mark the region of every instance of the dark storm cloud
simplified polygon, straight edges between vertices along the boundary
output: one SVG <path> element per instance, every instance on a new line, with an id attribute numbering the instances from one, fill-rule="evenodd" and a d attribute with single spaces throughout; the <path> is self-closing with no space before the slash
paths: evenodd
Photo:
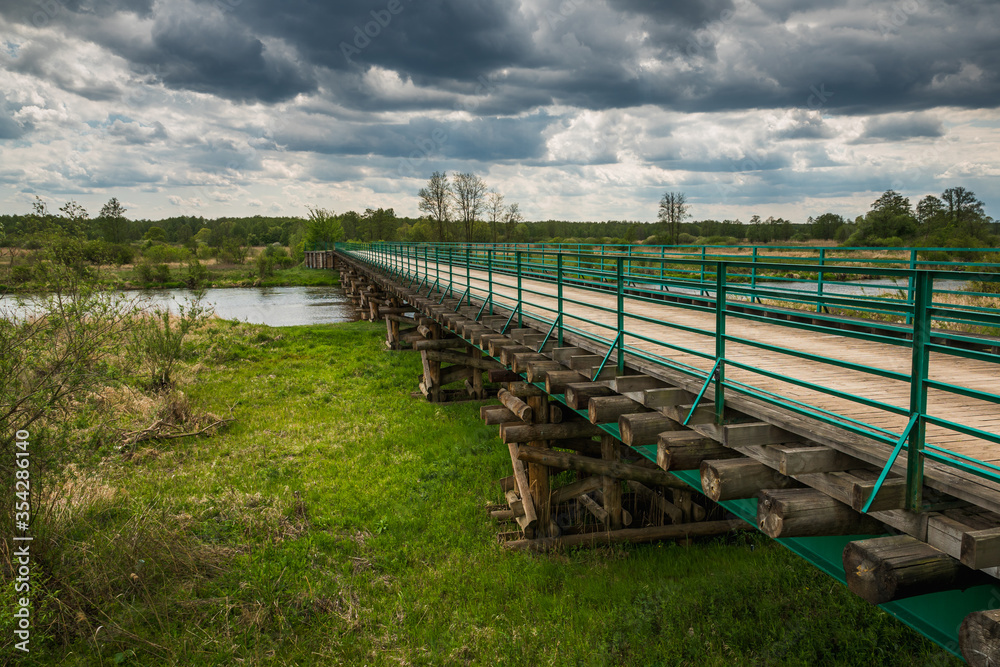
<path id="1" fill-rule="evenodd" d="M 942 123 L 939 119 L 921 114 L 901 118 L 892 116 L 872 118 L 866 124 L 862 134 L 854 143 L 865 143 L 887 141 L 897 142 L 913 138 L 939 137 L 944 135 Z"/>

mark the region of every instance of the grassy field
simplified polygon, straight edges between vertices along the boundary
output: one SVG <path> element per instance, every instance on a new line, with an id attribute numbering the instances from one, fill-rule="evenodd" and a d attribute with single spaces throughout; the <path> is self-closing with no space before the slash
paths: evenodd
<path id="1" fill-rule="evenodd" d="M 196 335 L 193 353 L 178 377 L 183 394 L 135 398 L 126 406 L 135 424 L 171 413 L 199 423 L 230 414 L 237 419 L 215 436 L 100 447 L 98 455 L 68 470 L 54 491 L 46 588 L 31 654 L 19 662 L 32 665 L 314 665 L 866 665 L 951 664 L 945 653 L 777 545 L 754 533 L 682 546 L 668 544 L 586 550 L 544 556 L 506 552 L 496 542 L 497 527 L 483 507 L 503 497 L 493 482 L 510 471 L 506 449 L 478 417 L 478 404 L 435 405 L 410 397 L 420 371 L 416 354 L 383 351 L 384 326 L 364 323 L 283 329 L 216 321 Z M 99 417 L 97 403 L 81 412 L 80 429 Z M 9 655 L 11 632 L 4 626 L 0 649 Z"/>

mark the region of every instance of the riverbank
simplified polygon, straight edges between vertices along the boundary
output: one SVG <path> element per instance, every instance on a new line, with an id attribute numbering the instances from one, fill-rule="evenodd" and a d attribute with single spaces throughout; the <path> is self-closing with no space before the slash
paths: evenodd
<path id="1" fill-rule="evenodd" d="M 497 527 L 483 507 L 503 498 L 494 481 L 506 474 L 510 459 L 494 428 L 482 425 L 477 404 L 435 405 L 410 397 L 421 369 L 418 355 L 383 350 L 384 325 L 365 323 L 281 329 L 216 320 L 192 335 L 193 350 L 177 374 L 186 414 L 235 418 L 214 436 L 142 441 L 129 447 L 105 441 L 67 473 L 59 548 L 65 559 L 44 565 L 45 597 L 37 591 L 37 642 L 23 664 L 215 665 L 219 664 L 636 665 L 832 664 L 865 665 L 958 664 L 929 642 L 769 540 L 753 534 L 693 543 L 617 547 L 549 555 L 506 552 L 496 542 Z M 178 409 L 178 401 L 154 404 L 126 399 L 138 425 Z M 81 416 L 71 428 L 88 428 L 96 413 Z M 5 626 L 0 650 L 9 651 L 11 634 Z"/>

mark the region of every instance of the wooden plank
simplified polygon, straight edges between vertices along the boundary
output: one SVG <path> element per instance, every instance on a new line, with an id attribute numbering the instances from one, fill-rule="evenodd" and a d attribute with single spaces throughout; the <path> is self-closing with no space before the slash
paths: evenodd
<path id="1" fill-rule="evenodd" d="M 723 426 L 723 443 L 727 446 L 747 446 L 796 442 L 801 441 L 801 436 L 796 435 L 765 422 L 735 424 Z"/>
<path id="2" fill-rule="evenodd" d="M 534 361 L 528 363 L 526 377 L 528 382 L 536 383 L 539 382 L 544 382 L 549 371 L 557 371 L 565 369 L 559 362 L 548 360 Z"/>
<path id="3" fill-rule="evenodd" d="M 610 388 L 602 384 L 586 381 L 582 382 L 570 383 L 565 386 L 565 400 L 567 405 L 571 408 L 577 410 L 588 410 L 590 399 L 601 396 L 611 396 L 616 393 Z"/>
<path id="4" fill-rule="evenodd" d="M 703 461 L 700 468 L 702 489 L 705 495 L 715 502 L 753 497 L 760 491 L 766 489 L 782 489 L 802 486 L 796 480 L 782 475 L 764 464 L 749 458 Z"/>
<path id="5" fill-rule="evenodd" d="M 883 524 L 816 490 L 809 488 L 770 490 L 762 491 L 757 510 L 757 523 L 762 532 L 773 538 L 836 535 L 884 534 L 886 530 Z"/>
<path id="6" fill-rule="evenodd" d="M 622 415 L 618 420 L 619 430 L 624 443 L 633 447 L 657 443 L 660 432 L 675 431 L 683 428 L 679 423 L 657 412 L 647 412 L 643 413 Z"/>
<path id="7" fill-rule="evenodd" d="M 966 532 L 962 535 L 960 553 L 960 559 L 963 564 L 973 569 L 982 569 L 1000 566 L 1000 527 L 979 530 Z"/>
<path id="8" fill-rule="evenodd" d="M 828 472 L 847 470 L 858 467 L 858 461 L 834 449 L 826 447 L 782 447 L 777 450 L 779 454 L 779 471 L 787 475 L 795 475 Z"/>
<path id="9" fill-rule="evenodd" d="M 537 524 L 537 516 L 535 512 L 533 499 L 530 492 L 530 487 L 529 483 L 523 462 L 518 458 L 518 445 L 509 442 L 508 446 L 513 468 L 513 475 L 516 485 L 518 494 L 521 499 L 524 513 L 524 522 L 519 522 L 522 528 L 533 533 Z"/>
<path id="10" fill-rule="evenodd" d="M 562 394 L 566 391 L 566 387 L 570 384 L 587 381 L 587 378 L 575 371 L 567 370 L 565 371 L 551 371 L 547 372 L 545 378 L 546 392 L 551 395 Z"/>
<path id="11" fill-rule="evenodd" d="M 655 409 L 667 407 L 673 407 L 685 403 L 690 403 L 696 397 L 683 389 L 675 388 L 663 388 L 644 391 L 645 397 L 643 402 L 646 407 Z"/>
<path id="12" fill-rule="evenodd" d="M 592 397 L 588 403 L 588 420 L 594 424 L 617 422 L 619 417 L 624 414 L 633 414 L 644 410 L 643 406 L 630 398 L 623 396 L 612 395 Z"/>
<path id="13" fill-rule="evenodd" d="M 629 392 L 637 392 L 651 389 L 663 386 L 662 381 L 647 375 L 628 375 L 616 377 L 613 383 L 615 391 L 622 394 Z"/>
<path id="14" fill-rule="evenodd" d="M 665 470 L 688 470 L 700 468 L 702 462 L 706 460 L 718 460 L 743 457 L 742 454 L 694 431 L 677 431 L 660 434 L 658 439 L 657 464 Z"/>

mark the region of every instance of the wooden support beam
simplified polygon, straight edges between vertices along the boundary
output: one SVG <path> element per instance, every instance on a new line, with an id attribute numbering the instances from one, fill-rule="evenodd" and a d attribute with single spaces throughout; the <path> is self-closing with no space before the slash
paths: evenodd
<path id="1" fill-rule="evenodd" d="M 519 398 L 523 398 L 543 395 L 545 393 L 540 389 L 531 384 L 521 381 L 511 382 L 507 385 L 507 389 L 510 393 Z"/>
<path id="2" fill-rule="evenodd" d="M 569 367 L 574 370 L 589 370 L 600 365 L 605 357 L 598 355 L 577 355 L 569 358 Z"/>
<path id="3" fill-rule="evenodd" d="M 625 444 L 633 447 L 657 443 L 660 432 L 677 431 L 683 428 L 678 422 L 657 412 L 642 413 L 621 415 L 618 422 L 622 440 Z"/>
<path id="4" fill-rule="evenodd" d="M 584 438 L 573 438 L 556 440 L 552 442 L 553 447 L 563 449 L 567 449 L 590 456 L 601 457 L 601 446 L 599 441 L 592 438 Z"/>
<path id="5" fill-rule="evenodd" d="M 776 449 L 779 459 L 779 471 L 787 475 L 795 475 L 841 471 L 859 467 L 857 460 L 831 448 L 825 447 L 780 447 Z"/>
<path id="6" fill-rule="evenodd" d="M 645 390 L 643 403 L 646 407 L 654 409 L 677 406 L 685 403 L 689 403 L 693 401 L 696 396 L 682 389 L 676 388 L 658 388 L 658 389 Z"/>
<path id="7" fill-rule="evenodd" d="M 564 422 L 559 424 L 519 424 L 515 423 L 501 424 L 500 431 L 500 437 L 506 443 L 514 443 L 527 442 L 535 440 L 555 440 L 598 436 L 603 434 L 600 428 L 586 422 Z M 554 444 L 559 447 L 559 442 Z"/>
<path id="8" fill-rule="evenodd" d="M 522 501 L 515 490 L 510 490 L 505 493 L 505 497 L 510 508 L 514 512 L 515 516 L 524 516 L 524 507 Z"/>
<path id="9" fill-rule="evenodd" d="M 516 368 L 513 368 L 516 354 L 537 354 L 532 350 L 524 346 L 507 346 L 498 348 L 500 352 L 499 356 L 501 363 L 509 367 L 518 372 L 522 372 L 526 369 L 520 371 Z"/>
<path id="10" fill-rule="evenodd" d="M 668 517 L 671 523 L 681 523 L 683 518 L 683 511 L 660 494 L 646 486 L 640 482 L 633 480 L 628 480 L 626 483 L 629 489 L 648 502 L 654 507 L 660 510 L 665 517 Z"/>
<path id="11" fill-rule="evenodd" d="M 581 505 L 591 513 L 601 523 L 610 526 L 609 521 L 609 515 L 608 511 L 601 507 L 598 503 L 588 496 L 584 494 L 577 497 L 577 498 Z"/>
<path id="12" fill-rule="evenodd" d="M 534 503 L 530 491 L 530 487 L 524 464 L 518 457 L 518 446 L 510 442 L 508 447 L 512 463 L 514 477 L 518 494 L 521 499 L 524 512 L 523 523 L 520 519 L 518 523 L 529 537 L 533 537 L 535 528 L 537 524 L 537 516 L 535 512 Z"/>
<path id="13" fill-rule="evenodd" d="M 765 422 L 735 424 L 723 426 L 723 444 L 731 447 L 740 446 L 755 446 L 759 445 L 793 443 L 801 441 L 801 437 Z"/>
<path id="14" fill-rule="evenodd" d="M 617 422 L 619 417 L 624 414 L 634 414 L 644 409 L 639 403 L 625 396 L 612 395 L 608 396 L 598 396 L 590 399 L 588 405 L 588 417 L 590 422 L 594 424 Z"/>
<path id="15" fill-rule="evenodd" d="M 989 609 L 974 612 L 966 616 L 960 627 L 959 634 L 959 644 L 962 655 L 971 667 L 996 667 L 1000 662 L 1000 609 Z"/>
<path id="16" fill-rule="evenodd" d="M 570 383 L 565 386 L 565 400 L 567 405 L 571 408 L 577 410 L 588 410 L 590 398 L 601 396 L 610 396 L 615 395 L 614 391 L 605 385 L 587 381 L 582 382 Z"/>
<path id="17" fill-rule="evenodd" d="M 498 425 L 503 423 L 514 422 L 520 419 L 510 410 L 502 405 L 485 405 L 480 407 L 480 415 L 486 425 Z"/>
<path id="18" fill-rule="evenodd" d="M 898 535 L 850 542 L 844 547 L 843 560 L 847 584 L 850 590 L 872 604 L 882 604 L 918 595 L 966 587 L 976 582 L 975 572 L 966 568 L 957 560 L 931 546 L 908 535 Z"/>
<path id="19" fill-rule="evenodd" d="M 675 477 L 661 470 L 653 469 L 617 462 L 609 462 L 575 454 L 527 447 L 519 447 L 518 456 L 521 460 L 542 463 L 556 468 L 576 470 L 625 480 L 632 479 L 648 484 L 677 488 L 686 488 L 685 484 Z"/>
<path id="20" fill-rule="evenodd" d="M 579 496 L 601 488 L 603 481 L 603 476 L 595 475 L 578 480 L 553 491 L 551 495 L 551 504 L 555 505 L 566 502 Z"/>
<path id="21" fill-rule="evenodd" d="M 521 381 L 521 376 L 514 372 L 501 368 L 500 369 L 490 370 L 488 372 L 488 378 L 490 382 L 497 383 L 508 383 Z"/>
<path id="22" fill-rule="evenodd" d="M 498 393 L 498 398 L 505 407 L 523 422 L 530 423 L 534 422 L 534 414 L 532 409 L 529 405 L 506 390 L 501 388 Z"/>
<path id="23" fill-rule="evenodd" d="M 476 371 L 464 365 L 456 365 L 441 369 L 440 374 L 439 386 L 445 386 L 457 382 L 470 379 Z"/>
<path id="24" fill-rule="evenodd" d="M 558 348 L 559 347 L 553 349 L 552 354 L 553 359 L 567 366 L 571 357 L 586 353 L 586 350 L 578 347 L 566 347 Z"/>
<path id="25" fill-rule="evenodd" d="M 498 483 L 502 491 L 507 491 L 516 488 L 516 482 L 514 478 L 514 474 L 509 476 L 505 477 L 498 480 Z"/>
<path id="26" fill-rule="evenodd" d="M 740 453 L 728 448 L 711 438 L 706 437 L 695 431 L 662 432 L 658 437 L 657 464 L 665 470 L 690 470 L 700 468 L 702 462 L 706 460 L 719 460 L 743 457 Z"/>
<path id="27" fill-rule="evenodd" d="M 515 372 L 522 373 L 527 373 L 530 362 L 542 362 L 553 363 L 543 354 L 535 352 L 523 352 L 521 353 L 514 353 L 513 358 L 512 367 Z"/>
<path id="28" fill-rule="evenodd" d="M 549 417 L 548 422 L 555 424 L 562 423 L 564 420 L 564 413 L 561 407 L 550 403 L 549 408 Z"/>
<path id="29" fill-rule="evenodd" d="M 621 529 L 623 522 L 623 516 L 621 482 L 615 476 L 603 476 L 602 490 L 604 501 L 604 509 L 607 514 L 606 524 L 612 530 Z M 612 435 L 604 434 L 601 439 L 602 460 L 610 466 L 620 465 L 620 452 L 617 440 Z"/>
<path id="30" fill-rule="evenodd" d="M 819 491 L 809 488 L 793 489 L 770 489 L 762 491 L 757 508 L 757 523 L 761 531 L 772 538 L 841 535 L 885 534 L 886 530 L 884 525 Z"/>
<path id="31" fill-rule="evenodd" d="M 547 360 L 532 361 L 528 363 L 526 376 L 528 381 L 533 383 L 540 382 L 545 382 L 548 371 L 556 371 L 565 369 L 559 362 Z"/>
<path id="32" fill-rule="evenodd" d="M 700 469 L 702 489 L 706 496 L 715 502 L 754 497 L 761 489 L 781 489 L 802 486 L 798 482 L 757 461 L 747 458 L 709 461 L 702 461 Z"/>
<path id="33" fill-rule="evenodd" d="M 420 351 L 441 350 L 445 349 L 464 348 L 467 344 L 462 338 L 446 338 L 444 339 L 432 339 L 413 342 L 414 349 Z"/>
<path id="34" fill-rule="evenodd" d="M 967 532 L 962 535 L 960 558 L 961 562 L 968 567 L 976 570 L 1000 566 L 1000 527 L 991 528 Z"/>
<path id="35" fill-rule="evenodd" d="M 589 379 L 576 371 L 569 370 L 557 371 L 548 371 L 545 376 L 546 392 L 551 395 L 564 394 L 568 385 L 575 383 L 585 382 Z"/>
<path id="36" fill-rule="evenodd" d="M 900 509 L 905 508 L 906 479 L 901 477 L 890 477 L 885 480 L 869 510 L 869 512 Z M 851 505 L 856 511 L 861 511 L 874 490 L 875 480 L 859 482 L 853 484 L 851 499 Z"/>
<path id="37" fill-rule="evenodd" d="M 653 377 L 646 375 L 626 375 L 615 377 L 613 385 L 615 390 L 621 394 L 643 391 L 663 386 L 663 382 Z"/>
<path id="38" fill-rule="evenodd" d="M 642 543 L 667 540 L 680 540 L 698 537 L 716 536 L 735 531 L 748 529 L 746 524 L 738 520 L 730 520 L 676 525 L 625 529 L 614 531 L 605 531 L 568 535 L 556 538 L 529 540 L 518 540 L 506 542 L 504 546 L 509 549 L 523 549 L 541 552 L 578 547 L 590 547 L 620 543 Z"/>
<path id="39" fill-rule="evenodd" d="M 558 526 L 552 521 L 551 506 L 550 468 L 542 462 L 529 461 L 528 470 L 533 498 L 536 504 L 536 512 L 539 518 L 539 522 L 536 532 L 539 537 L 550 537 L 558 534 Z M 527 422 L 533 422 L 537 425 L 546 422 L 548 415 L 548 399 L 546 395 L 527 397 Z M 535 450 L 544 452 L 549 450 L 549 442 L 544 439 L 538 439 L 529 442 L 519 448 L 521 450 Z"/>
<path id="40" fill-rule="evenodd" d="M 455 364 L 487 371 L 492 370 L 501 369 L 502 367 L 499 363 L 492 359 L 476 358 L 472 355 L 455 353 L 447 350 L 425 350 L 428 358 L 441 362 Z"/>

